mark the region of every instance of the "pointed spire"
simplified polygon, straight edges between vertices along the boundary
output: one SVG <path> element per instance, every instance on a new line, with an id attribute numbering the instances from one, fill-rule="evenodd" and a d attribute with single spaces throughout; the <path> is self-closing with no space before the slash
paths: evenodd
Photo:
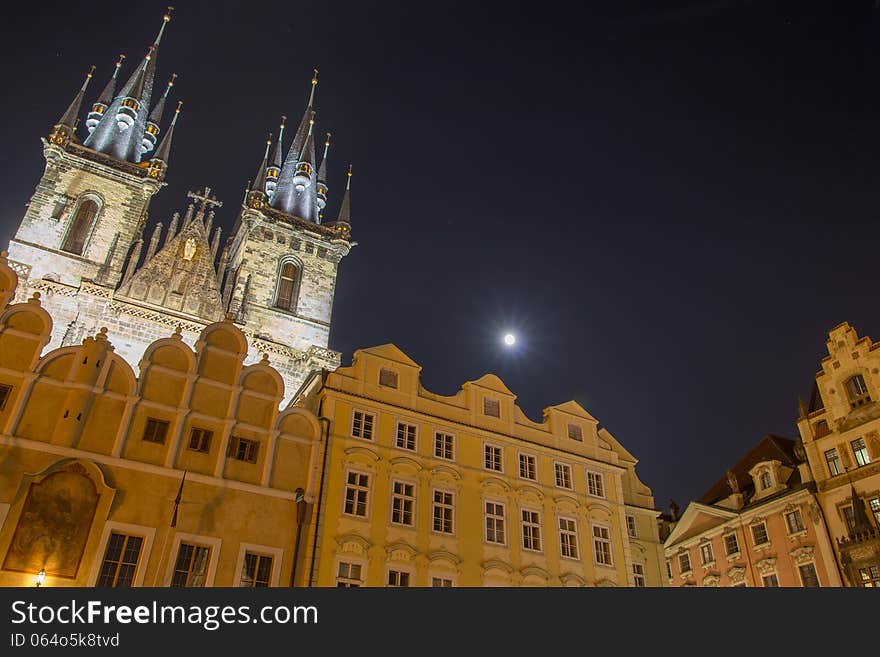
<path id="1" fill-rule="evenodd" d="M 134 272 L 143 248 L 143 239 L 139 237 L 135 244 L 128 262 L 124 276 L 121 282 L 121 286 L 128 282 Z"/>
<path id="2" fill-rule="evenodd" d="M 309 122 L 309 127 L 306 140 L 299 158 L 296 169 L 296 173 L 293 179 L 294 186 L 296 191 L 300 192 L 310 185 L 313 171 L 313 166 L 315 159 L 315 152 L 314 141 L 312 132 L 314 123 L 314 112 L 312 112 Z"/>
<path id="3" fill-rule="evenodd" d="M 279 133 L 279 137 L 273 154 L 272 163 L 266 170 L 266 177 L 265 190 L 270 199 L 276 187 L 278 176 L 282 167 L 282 159 L 283 137 L 284 130 L 287 117 L 282 115 Z"/>
<path id="4" fill-rule="evenodd" d="M 56 124 L 49 140 L 55 143 L 63 143 L 72 136 L 77 124 L 77 120 L 85 93 L 96 66 L 91 66 L 90 70 L 87 75 L 80 89 L 64 113 Z"/>
<path id="5" fill-rule="evenodd" d="M 93 132 L 103 116 L 107 108 L 113 101 L 118 76 L 122 63 L 125 58 L 125 54 L 120 54 L 112 76 L 104 88 L 97 101 L 93 104 L 92 109 L 87 118 L 86 125 L 90 134 Z"/>
<path id="6" fill-rule="evenodd" d="M 222 277 L 227 265 L 229 256 L 229 244 L 227 243 L 224 247 L 217 267 L 216 274 L 218 279 L 218 283 L 222 282 L 221 277 Z"/>
<path id="7" fill-rule="evenodd" d="M 168 165 L 174 129 L 182 107 L 182 101 L 178 101 L 178 105 L 173 118 L 167 132 L 163 138 L 151 161 L 151 168 L 150 175 L 153 177 L 164 177 L 164 170 Z"/>
<path id="8" fill-rule="evenodd" d="M 160 124 L 166 100 L 176 80 L 177 74 L 173 73 L 168 83 L 164 93 L 153 109 L 147 122 L 142 144 L 144 153 L 151 151 L 155 146 L 160 130 Z"/>
<path id="9" fill-rule="evenodd" d="M 860 498 L 855 489 L 851 480 L 851 498 L 853 513 L 853 525 L 849 533 L 850 538 L 854 538 L 860 535 L 870 534 L 873 530 L 866 510 L 864 501 Z"/>
<path id="10" fill-rule="evenodd" d="M 164 249 L 174 237 L 176 233 L 179 221 L 180 213 L 175 211 L 166 233 L 165 240 L 163 244 Z"/>
<path id="11" fill-rule="evenodd" d="M 219 226 L 218 225 L 214 231 L 214 235 L 211 244 L 211 263 L 215 260 L 216 256 L 219 246 L 222 227 Z"/>
<path id="12" fill-rule="evenodd" d="M 324 150 L 320 166 L 317 177 L 317 204 L 319 212 L 319 218 L 322 214 L 322 210 L 326 207 L 328 189 L 327 182 L 327 160 L 330 143 L 331 133 L 327 132 L 324 146 Z"/>
<path id="13" fill-rule="evenodd" d="M 262 206 L 266 199 L 267 195 L 265 190 L 267 186 L 267 166 L 269 150 L 272 142 L 272 134 L 269 133 L 263 158 L 258 169 L 257 175 L 250 191 L 247 195 L 247 202 L 250 207 L 258 208 Z"/>
<path id="14" fill-rule="evenodd" d="M 145 260 L 145 263 L 151 260 L 156 251 L 161 235 L 163 226 L 160 221 L 155 227 L 149 244 Z"/>
<path id="15" fill-rule="evenodd" d="M 338 217 L 335 223 L 340 230 L 347 235 L 350 231 L 351 224 L 350 221 L 350 184 L 352 175 L 352 166 L 350 165 L 347 174 L 347 181 Z"/>
<path id="16" fill-rule="evenodd" d="M 213 209 L 208 212 L 206 221 L 204 222 L 206 239 L 210 234 L 210 233 L 215 215 L 215 211 Z"/>

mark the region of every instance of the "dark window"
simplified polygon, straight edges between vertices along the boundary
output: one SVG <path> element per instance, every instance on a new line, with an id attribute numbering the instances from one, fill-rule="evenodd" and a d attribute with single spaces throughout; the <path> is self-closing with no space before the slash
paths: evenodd
<path id="1" fill-rule="evenodd" d="M 269 587 L 273 560 L 271 556 L 263 555 L 259 555 L 252 553 L 246 552 L 240 582 L 240 587 Z"/>
<path id="2" fill-rule="evenodd" d="M 227 452 L 227 456 L 231 457 L 237 460 L 244 461 L 256 464 L 259 445 L 259 441 L 236 437 L 230 437 L 229 446 Z"/>
<path id="3" fill-rule="evenodd" d="M 573 440 L 582 441 L 583 439 L 581 426 L 574 424 L 568 424 L 568 437 Z"/>
<path id="4" fill-rule="evenodd" d="M 213 432 L 209 430 L 197 428 L 192 428 L 190 438 L 189 449 L 205 453 L 209 452 L 211 437 L 212 439 Z"/>
<path id="5" fill-rule="evenodd" d="M 146 424 L 143 436 L 143 440 L 160 444 L 164 444 L 169 425 L 169 422 L 153 418 L 148 418 Z"/>
<path id="6" fill-rule="evenodd" d="M 851 377 L 846 383 L 846 388 L 852 409 L 870 402 L 871 398 L 864 380 L 863 376 L 861 374 Z"/>
<path id="7" fill-rule="evenodd" d="M 293 310 L 295 289 L 298 276 L 298 269 L 292 262 L 282 264 L 275 306 L 287 310 Z"/>
<path id="8" fill-rule="evenodd" d="M 724 536 L 725 549 L 727 556 L 734 554 L 739 553 L 740 549 L 738 543 L 737 536 L 734 534 L 728 534 Z"/>
<path id="9" fill-rule="evenodd" d="M 395 371 L 383 368 L 380 371 L 379 381 L 380 385 L 393 388 L 398 388 L 398 375 Z"/>
<path id="10" fill-rule="evenodd" d="M 820 586 L 815 568 L 812 562 L 799 567 L 799 570 L 803 587 L 818 587 Z"/>
<path id="11" fill-rule="evenodd" d="M 194 545 L 181 542 L 179 549 L 172 580 L 171 587 L 204 587 L 211 551 L 209 547 Z"/>
<path id="12" fill-rule="evenodd" d="M 69 228 L 66 238 L 62 246 L 62 250 L 78 255 L 82 255 L 84 245 L 90 229 L 99 209 L 97 203 L 90 199 L 86 199 L 79 206 L 75 216 Z"/>
<path id="13" fill-rule="evenodd" d="M 126 535 L 112 532 L 108 541 L 107 546 L 96 586 L 101 587 L 131 587 L 132 585 L 143 541 L 142 537 Z"/>
<path id="14" fill-rule="evenodd" d="M 12 390 L 12 386 L 4 384 L 0 384 L 0 410 L 3 410 L 5 407 Z"/>
<path id="15" fill-rule="evenodd" d="M 484 398 L 484 414 L 488 416 L 496 417 L 500 417 L 500 404 L 499 400 L 487 398 Z"/>
<path id="16" fill-rule="evenodd" d="M 826 461 L 829 471 L 830 476 L 835 476 L 841 474 L 842 471 L 839 456 L 836 449 L 833 448 L 826 451 L 825 454 Z"/>

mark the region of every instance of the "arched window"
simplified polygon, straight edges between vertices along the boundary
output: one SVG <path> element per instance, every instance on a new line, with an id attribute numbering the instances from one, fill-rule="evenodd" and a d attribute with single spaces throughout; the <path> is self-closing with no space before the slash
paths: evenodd
<path id="1" fill-rule="evenodd" d="M 770 473 L 768 471 L 764 471 L 761 475 L 761 489 L 769 489 L 772 485 L 772 481 Z"/>
<path id="2" fill-rule="evenodd" d="M 276 296 L 275 306 L 287 310 L 295 310 L 295 300 L 296 287 L 299 275 L 299 268 L 292 262 L 285 262 L 281 267 Z"/>
<path id="3" fill-rule="evenodd" d="M 846 388 L 852 409 L 859 406 L 870 402 L 871 398 L 862 374 L 858 374 L 850 378 L 846 383 Z"/>
<path id="4" fill-rule="evenodd" d="M 62 246 L 62 250 L 78 255 L 82 255 L 85 242 L 93 222 L 98 212 L 99 208 L 98 204 L 92 199 L 86 199 L 79 205 L 75 216 L 68 230 L 67 235 Z"/>

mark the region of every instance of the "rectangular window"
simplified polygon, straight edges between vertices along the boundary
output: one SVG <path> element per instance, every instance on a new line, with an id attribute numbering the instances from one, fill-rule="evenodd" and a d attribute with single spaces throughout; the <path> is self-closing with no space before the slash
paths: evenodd
<path id="1" fill-rule="evenodd" d="M 820 586 L 815 568 L 813 563 L 809 563 L 798 567 L 803 587 L 818 587 Z"/>
<path id="2" fill-rule="evenodd" d="M 4 409 L 9 398 L 12 390 L 12 386 L 5 384 L 0 384 L 0 410 Z"/>
<path id="3" fill-rule="evenodd" d="M 665 562 L 666 568 L 667 577 L 671 580 L 673 576 L 672 571 L 671 561 L 667 559 Z"/>
<path id="4" fill-rule="evenodd" d="M 692 569 L 690 561 L 690 557 L 689 552 L 683 552 L 678 555 L 679 559 L 680 572 L 683 574 L 691 571 Z"/>
<path id="5" fill-rule="evenodd" d="M 500 472 L 503 470 L 503 463 L 502 448 L 500 447 L 486 444 L 484 447 L 484 466 L 486 469 Z"/>
<path id="6" fill-rule="evenodd" d="M 874 565 L 859 569 L 860 580 L 861 580 L 860 584 L 864 587 L 871 587 L 873 588 L 880 587 L 880 567 Z"/>
<path id="7" fill-rule="evenodd" d="M 571 518 L 559 517 L 560 552 L 561 556 L 573 559 L 579 559 L 576 521 Z"/>
<path id="8" fill-rule="evenodd" d="M 259 449 L 259 441 L 233 436 L 230 438 L 227 450 L 227 456 L 237 460 L 252 463 L 256 463 Z"/>
<path id="9" fill-rule="evenodd" d="M 347 475 L 347 481 L 345 491 L 345 496 L 344 513 L 355 516 L 362 517 L 366 517 L 367 513 L 367 509 L 369 488 L 369 475 L 364 473 L 356 472 L 351 471 Z"/>
<path id="10" fill-rule="evenodd" d="M 769 542 L 769 539 L 765 523 L 762 522 L 751 527 L 755 546 L 766 544 Z"/>
<path id="11" fill-rule="evenodd" d="M 835 476 L 841 474 L 842 471 L 840 459 L 836 449 L 832 448 L 832 449 L 825 451 L 825 457 L 830 476 Z"/>
<path id="12" fill-rule="evenodd" d="M 714 563 L 715 559 L 713 549 L 711 543 L 705 543 L 700 546 L 701 557 L 701 561 L 703 565 Z"/>
<path id="13" fill-rule="evenodd" d="M 192 428 L 188 448 L 195 451 L 206 453 L 210 450 L 210 444 L 213 432 L 209 430 L 197 428 Z"/>
<path id="14" fill-rule="evenodd" d="M 375 416 L 361 411 L 354 411 L 352 431 L 352 436 L 372 441 Z"/>
<path id="15" fill-rule="evenodd" d="M 410 577 L 410 573 L 403 571 L 389 570 L 388 575 L 388 587 L 409 587 Z"/>
<path id="16" fill-rule="evenodd" d="M 337 577 L 337 588 L 354 588 L 362 586 L 362 565 L 345 562 L 340 562 Z"/>
<path id="17" fill-rule="evenodd" d="M 153 418 L 147 418 L 143 438 L 144 441 L 164 444 L 169 426 L 169 422 Z"/>
<path id="18" fill-rule="evenodd" d="M 453 587 L 453 582 L 451 579 L 438 577 L 432 577 L 432 587 Z"/>
<path id="19" fill-rule="evenodd" d="M 410 526 L 414 526 L 414 517 L 413 513 L 415 501 L 413 484 L 397 481 L 393 481 L 392 506 L 392 522 L 403 525 Z"/>
<path id="20" fill-rule="evenodd" d="M 557 487 L 568 489 L 572 489 L 571 468 L 569 465 L 561 463 L 555 463 L 555 482 Z"/>
<path id="21" fill-rule="evenodd" d="M 874 518 L 876 526 L 880 529 L 880 498 L 874 498 L 869 501 L 870 510 Z"/>
<path id="22" fill-rule="evenodd" d="M 454 439 L 452 435 L 441 432 L 436 432 L 435 436 L 434 453 L 435 457 L 453 461 L 454 455 Z"/>
<path id="23" fill-rule="evenodd" d="M 739 553 L 740 551 L 736 534 L 732 533 L 724 536 L 724 540 L 726 555 L 728 556 Z"/>
<path id="24" fill-rule="evenodd" d="M 139 536 L 133 536 L 112 532 L 109 538 L 96 587 L 131 587 L 133 582 L 143 542 L 143 538 Z"/>
<path id="25" fill-rule="evenodd" d="M 774 574 L 767 575 L 762 577 L 763 587 L 779 587 L 778 576 L 774 573 Z"/>
<path id="26" fill-rule="evenodd" d="M 483 411 L 484 415 L 500 418 L 500 403 L 498 399 L 483 398 Z"/>
<path id="27" fill-rule="evenodd" d="M 805 530 L 805 528 L 800 510 L 795 510 L 785 514 L 786 523 L 787 525 L 789 534 L 794 534 Z"/>
<path id="28" fill-rule="evenodd" d="M 541 538 L 540 517 L 538 512 L 532 510 L 522 509 L 522 526 L 523 548 L 528 550 L 537 551 L 541 551 Z"/>
<path id="29" fill-rule="evenodd" d="M 205 587 L 207 571 L 211 553 L 210 547 L 181 542 L 179 548 L 172 580 L 171 587 Z"/>
<path id="30" fill-rule="evenodd" d="M 534 456 L 526 454 L 519 454 L 519 474 L 520 478 L 536 481 L 536 459 Z"/>
<path id="31" fill-rule="evenodd" d="M 416 426 L 402 422 L 397 422 L 397 428 L 396 445 L 398 448 L 415 451 L 416 447 Z"/>
<path id="32" fill-rule="evenodd" d="M 574 424 L 568 424 L 568 437 L 573 440 L 579 441 L 583 441 L 582 428 L 580 425 Z"/>
<path id="33" fill-rule="evenodd" d="M 598 525 L 593 525 L 592 529 L 593 533 L 594 549 L 596 562 L 603 565 L 609 566 L 613 565 L 611 540 L 610 537 L 610 528 Z"/>
<path id="34" fill-rule="evenodd" d="M 453 534 L 454 507 L 453 502 L 453 494 L 449 492 L 438 490 L 434 490 L 433 497 L 433 530 L 436 532 Z"/>
<path id="35" fill-rule="evenodd" d="M 398 372 L 384 368 L 380 368 L 379 383 L 380 385 L 396 389 L 398 386 Z"/>
<path id="36" fill-rule="evenodd" d="M 863 438 L 859 438 L 851 442 L 854 457 L 859 467 L 869 464 L 870 462 L 865 442 Z"/>
<path id="37" fill-rule="evenodd" d="M 504 505 L 493 502 L 485 502 L 485 515 L 486 541 L 491 543 L 504 544 L 505 540 L 504 515 Z"/>
<path id="38" fill-rule="evenodd" d="M 853 532 L 855 526 L 854 511 L 850 505 L 849 507 L 844 507 L 842 510 L 846 526 L 847 526 L 848 532 Z"/>
<path id="39" fill-rule="evenodd" d="M 628 536 L 633 538 L 637 538 L 637 531 L 636 520 L 634 516 L 630 515 L 626 515 L 626 521 Z"/>
<path id="40" fill-rule="evenodd" d="M 642 564 L 634 563 L 632 565 L 633 570 L 634 582 L 635 587 L 646 587 L 646 580 L 645 576 L 644 567 Z"/>
<path id="41" fill-rule="evenodd" d="M 604 490 L 604 484 L 603 475 L 600 473 L 589 471 L 587 472 L 588 486 L 588 490 L 589 494 L 598 497 L 605 497 Z"/>
<path id="42" fill-rule="evenodd" d="M 260 588 L 269 587 L 271 576 L 273 560 L 272 556 L 246 552 L 241 575 L 240 582 L 240 587 L 256 587 Z"/>

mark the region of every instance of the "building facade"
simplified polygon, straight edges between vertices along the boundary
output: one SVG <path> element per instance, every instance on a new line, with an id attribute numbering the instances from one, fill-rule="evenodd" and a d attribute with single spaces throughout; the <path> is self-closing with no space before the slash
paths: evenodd
<path id="1" fill-rule="evenodd" d="M 846 586 L 880 586 L 880 346 L 867 337 L 860 337 L 852 327 L 844 323 L 830 331 L 827 343 L 828 355 L 822 360 L 809 404 L 801 404 L 798 427 L 817 488 L 817 495 L 834 543 L 835 553 Z"/>
<path id="2" fill-rule="evenodd" d="M 788 439 L 768 434 L 698 500 L 690 503 L 665 540 L 665 575 L 670 586 L 725 587 L 824 587 L 841 585 L 833 548 L 809 469 L 798 444 Z"/>
<path id="3" fill-rule="evenodd" d="M 74 345 L 44 351 L 52 336 L 52 321 L 37 292 L 25 303 L 9 304 L 18 282 L 3 253 L 0 262 L 0 586 L 134 586 L 287 586 L 295 579 L 294 558 L 306 520 L 301 507 L 312 499 L 319 479 L 320 427 L 314 415 L 300 407 L 279 411 L 284 389 L 283 376 L 265 360 L 245 366 L 248 348 L 245 334 L 229 319 L 206 326 L 192 350 L 177 331 L 150 344 L 140 359 L 140 375 L 115 350 L 106 328 Z"/>
<path id="4" fill-rule="evenodd" d="M 433 394 L 420 385 L 420 366 L 392 344 L 356 351 L 352 366 L 313 375 L 295 399 L 326 422 L 328 435 L 322 486 L 315 512 L 316 544 L 308 578 L 316 586 L 662 586 L 661 551 L 652 492 L 635 474 L 636 459 L 584 409 L 572 401 L 545 409 L 542 422 L 530 421 L 515 403 L 516 396 L 493 374 L 465 383 L 457 394 L 449 397 Z"/>
<path id="5" fill-rule="evenodd" d="M 256 363 L 268 352 L 285 382 L 287 399 L 312 369 L 337 367 L 340 354 L 327 349 L 338 263 L 352 248 L 349 187 L 347 183 L 336 220 L 323 217 L 329 194 L 327 171 L 328 138 L 319 168 L 316 161 L 314 96 L 318 78 L 313 76 L 309 101 L 285 156 L 283 126 L 270 158 L 270 142 L 242 204 L 234 211 L 236 219 L 231 237 L 221 244 L 220 227 L 214 225 L 215 214 L 223 205 L 208 188 L 189 194 L 192 201 L 184 211 L 146 231 L 150 202 L 165 184 L 180 103 L 166 129 L 162 128 L 165 105 L 176 79 L 173 75 L 161 95 L 154 94 L 158 54 L 170 13 L 165 15 L 156 38 L 124 84 L 116 85 L 123 59 L 87 113 L 84 105 L 92 72 L 42 144 L 46 166 L 8 251 L 9 262 L 20 278 L 16 300 L 22 303 L 38 291 L 54 322 L 49 348 L 72 346 L 105 326 L 114 337 L 115 350 L 136 368 L 147 346 L 178 328 L 184 342 L 192 347 L 206 328 L 229 314 L 248 339 L 247 363 Z M 84 117 L 86 130 L 77 130 Z"/>

